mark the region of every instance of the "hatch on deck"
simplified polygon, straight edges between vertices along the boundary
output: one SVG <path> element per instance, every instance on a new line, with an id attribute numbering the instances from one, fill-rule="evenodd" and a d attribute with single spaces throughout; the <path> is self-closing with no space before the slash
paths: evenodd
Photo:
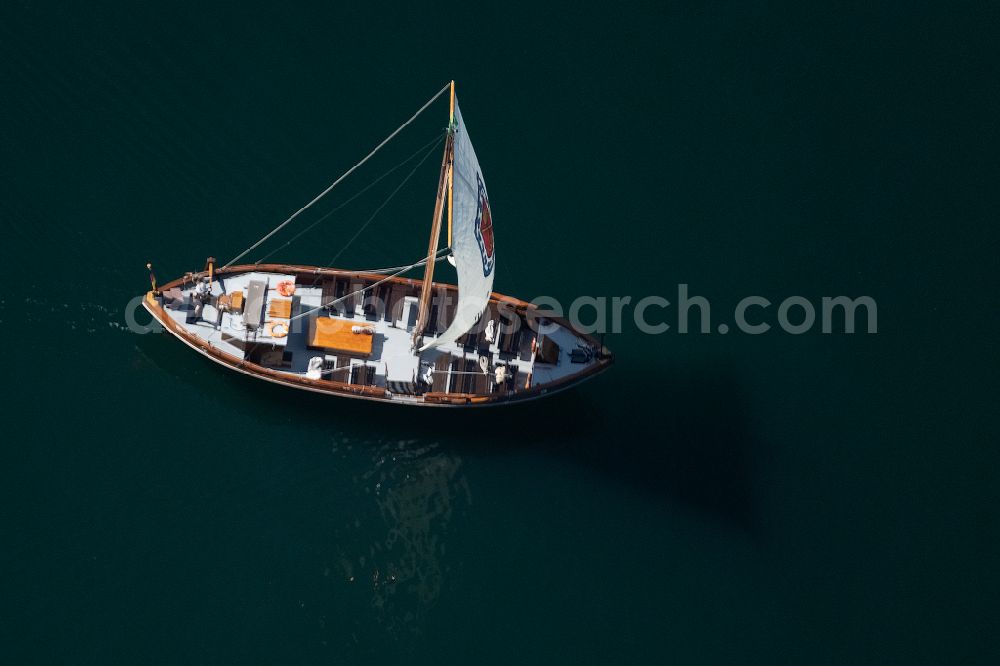
<path id="1" fill-rule="evenodd" d="M 244 320 L 246 327 L 252 330 L 256 330 L 261 326 L 263 319 L 263 312 L 267 287 L 267 283 L 263 281 L 252 280 L 249 283 L 244 311 Z"/>

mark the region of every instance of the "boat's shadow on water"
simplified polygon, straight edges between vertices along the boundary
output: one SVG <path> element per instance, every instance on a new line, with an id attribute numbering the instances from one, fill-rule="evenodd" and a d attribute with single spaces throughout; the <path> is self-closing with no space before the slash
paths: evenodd
<path id="1" fill-rule="evenodd" d="M 435 444 L 448 452 L 465 456 L 496 456 L 513 452 L 536 452 L 586 467 L 591 473 L 624 483 L 643 494 L 697 512 L 750 533 L 758 532 L 756 511 L 761 460 L 767 454 L 749 422 L 748 401 L 736 377 L 724 370 L 694 366 L 678 368 L 657 378 L 628 373 L 624 367 L 615 367 L 583 386 L 531 402 L 498 407 L 463 409 L 405 407 L 323 395 L 290 389 L 224 371 L 205 359 L 200 360 L 215 371 L 198 373 L 191 381 L 214 384 L 204 390 L 216 390 L 220 382 L 231 388 L 250 412 L 260 415 L 274 413 L 274 405 L 280 402 L 283 418 L 332 431 L 368 432 L 376 442 L 413 442 L 417 445 Z M 151 356 L 172 355 L 160 346 Z M 174 375 L 180 371 L 164 367 Z"/>
<path id="2" fill-rule="evenodd" d="M 698 513 L 750 533 L 757 533 L 756 492 L 763 447 L 749 425 L 746 400 L 734 378 L 725 373 L 700 374 L 698 368 L 689 368 L 671 378 L 644 381 L 638 377 L 614 377 L 615 369 L 590 385 L 523 406 L 498 419 L 498 428 L 467 448 L 477 451 L 523 446 L 586 467 L 589 472 L 620 482 L 647 496 Z"/>

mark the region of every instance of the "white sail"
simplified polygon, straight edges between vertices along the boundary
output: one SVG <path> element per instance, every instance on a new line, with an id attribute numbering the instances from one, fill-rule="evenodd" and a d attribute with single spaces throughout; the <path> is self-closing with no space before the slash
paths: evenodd
<path id="1" fill-rule="evenodd" d="M 424 345 L 419 351 L 455 341 L 475 325 L 485 309 L 491 293 L 495 272 L 495 253 L 490 206 L 482 172 L 457 103 L 455 109 L 456 129 L 454 139 L 452 233 L 451 246 L 454 254 L 458 280 L 458 300 L 455 317 L 449 327 L 437 338 Z"/>

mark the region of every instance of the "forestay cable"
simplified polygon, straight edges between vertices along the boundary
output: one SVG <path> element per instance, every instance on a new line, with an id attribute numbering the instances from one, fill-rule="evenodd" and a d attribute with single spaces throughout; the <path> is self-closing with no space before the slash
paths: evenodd
<path id="1" fill-rule="evenodd" d="M 360 161 L 349 169 L 322 192 L 270 232 L 222 267 L 228 268 L 247 254 L 258 247 L 291 222 L 298 216 L 322 198 L 354 171 L 370 159 L 373 155 L 398 134 L 415 119 L 440 96 L 450 89 L 450 82 L 440 90 L 421 107 L 404 123 L 380 143 Z"/>

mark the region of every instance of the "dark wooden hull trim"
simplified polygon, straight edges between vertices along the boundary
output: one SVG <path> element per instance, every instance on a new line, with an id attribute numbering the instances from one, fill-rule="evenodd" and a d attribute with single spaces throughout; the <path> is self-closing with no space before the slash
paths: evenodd
<path id="1" fill-rule="evenodd" d="M 550 395 L 567 389 L 606 370 L 613 362 L 613 357 L 603 359 L 586 369 L 557 381 L 525 390 L 504 394 L 488 395 L 430 392 L 414 398 L 390 397 L 383 388 L 349 384 L 332 380 L 318 380 L 285 374 L 244 360 L 222 351 L 184 330 L 164 312 L 151 290 L 143 300 L 143 306 L 165 329 L 186 344 L 211 360 L 237 372 L 274 383 L 319 393 L 394 404 L 433 407 L 479 407 L 496 406 L 529 401 Z M 293 274 L 297 277 L 352 277 L 380 280 L 386 277 L 379 274 L 283 264 L 249 264 L 215 270 L 215 277 L 252 271 Z M 525 301 L 493 292 L 492 301 L 509 305 L 522 313 L 535 307 Z M 566 328 L 595 345 L 600 343 L 594 336 L 579 331 L 563 318 L 545 316 L 551 320 Z M 180 287 L 207 274 L 200 271 L 162 285 L 161 290 Z M 420 281 L 396 276 L 390 282 L 412 286 L 420 285 Z M 433 288 L 457 289 L 454 285 L 434 283 Z"/>

